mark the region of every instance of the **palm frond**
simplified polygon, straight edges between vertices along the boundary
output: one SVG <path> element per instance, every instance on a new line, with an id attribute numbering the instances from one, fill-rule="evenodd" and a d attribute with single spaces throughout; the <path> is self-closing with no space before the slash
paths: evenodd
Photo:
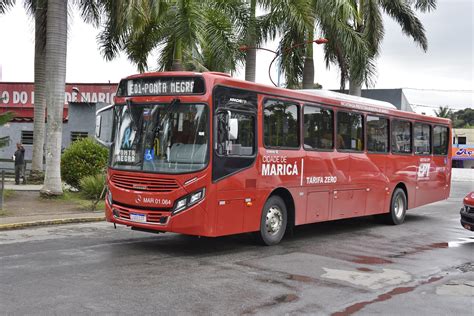
<path id="1" fill-rule="evenodd" d="M 404 0 L 379 0 L 382 7 L 384 11 L 396 21 L 402 28 L 403 33 L 407 35 L 412 37 L 416 43 L 420 45 L 423 50 L 426 51 L 428 47 L 428 43 L 427 40 L 424 27 L 420 20 L 418 19 L 408 3 Z"/>
<path id="2" fill-rule="evenodd" d="M 423 12 L 429 12 L 436 9 L 437 5 L 437 1 L 435 0 L 409 0 L 408 2 L 410 5 L 414 5 L 415 9 L 420 11 Z"/>
<path id="3" fill-rule="evenodd" d="M 86 23 L 90 23 L 97 27 L 100 25 L 101 18 L 102 14 L 102 10 L 100 0 L 74 0 L 77 5 L 80 11 L 81 16 Z"/>
<path id="4" fill-rule="evenodd" d="M 0 14 L 2 14 L 4 13 L 14 6 L 16 1 L 14 0 L 0 0 Z"/>

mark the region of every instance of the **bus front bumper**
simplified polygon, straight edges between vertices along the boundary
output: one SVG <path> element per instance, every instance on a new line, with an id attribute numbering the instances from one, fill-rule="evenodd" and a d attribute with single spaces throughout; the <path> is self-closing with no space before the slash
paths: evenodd
<path id="1" fill-rule="evenodd" d="M 114 204 L 110 205 L 106 199 L 105 206 L 105 217 L 108 222 L 124 225 L 140 230 L 159 232 L 172 232 L 190 235 L 204 236 L 213 237 L 212 231 L 206 230 L 205 222 L 208 220 L 207 212 L 202 202 L 192 206 L 188 209 L 182 212 L 173 215 L 170 210 L 156 211 L 149 211 L 141 209 L 135 209 L 132 207 L 125 207 Z"/>

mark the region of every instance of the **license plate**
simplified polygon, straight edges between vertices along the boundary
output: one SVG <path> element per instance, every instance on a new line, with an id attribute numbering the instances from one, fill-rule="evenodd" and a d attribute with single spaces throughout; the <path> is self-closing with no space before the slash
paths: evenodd
<path id="1" fill-rule="evenodd" d="M 130 215 L 130 219 L 131 221 L 140 222 L 146 222 L 146 216 L 143 214 L 137 214 L 131 213 Z"/>

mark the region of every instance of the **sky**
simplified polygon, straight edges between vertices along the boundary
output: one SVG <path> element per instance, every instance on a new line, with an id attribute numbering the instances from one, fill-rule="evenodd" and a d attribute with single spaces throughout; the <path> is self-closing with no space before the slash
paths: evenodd
<path id="1" fill-rule="evenodd" d="M 438 7 L 435 11 L 424 14 L 418 14 L 426 30 L 429 48 L 426 54 L 409 38 L 402 34 L 400 26 L 384 15 L 385 35 L 380 56 L 377 61 L 378 76 L 374 88 L 406 88 L 440 90 L 473 90 L 474 82 L 474 0 L 438 0 Z M 75 11 L 69 21 L 67 69 L 66 81 L 70 83 L 117 82 L 124 77 L 137 72 L 136 68 L 123 55 L 110 62 L 104 60 L 99 51 L 96 38 L 99 31 L 84 23 Z M 22 1 L 17 1 L 16 6 L 0 18 L 0 81 L 17 82 L 32 82 L 34 73 L 34 20 L 26 15 Z M 323 89 L 336 89 L 340 86 L 337 67 L 326 68 L 324 61 L 322 48 L 316 45 L 314 52 L 315 68 L 315 81 L 323 85 Z M 268 75 L 268 66 L 274 55 L 260 50 L 257 55 L 257 82 L 271 84 Z M 150 71 L 156 67 L 156 56 L 151 56 L 149 60 Z M 273 50 L 277 49 L 277 42 L 270 42 L 262 46 Z M 241 70 L 235 76 L 243 79 L 245 71 Z M 273 78 L 276 82 L 276 69 L 272 69 Z"/>

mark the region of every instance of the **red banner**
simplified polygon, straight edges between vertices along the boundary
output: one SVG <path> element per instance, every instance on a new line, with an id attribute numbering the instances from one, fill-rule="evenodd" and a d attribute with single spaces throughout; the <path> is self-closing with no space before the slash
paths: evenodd
<path id="1" fill-rule="evenodd" d="M 66 84 L 65 95 L 65 104 L 72 102 L 96 103 L 97 102 L 112 103 L 116 92 L 117 84 L 92 84 L 78 83 L 76 84 Z M 0 107 L 7 107 L 11 108 L 18 107 L 34 107 L 34 83 L 20 83 L 0 82 Z"/>

